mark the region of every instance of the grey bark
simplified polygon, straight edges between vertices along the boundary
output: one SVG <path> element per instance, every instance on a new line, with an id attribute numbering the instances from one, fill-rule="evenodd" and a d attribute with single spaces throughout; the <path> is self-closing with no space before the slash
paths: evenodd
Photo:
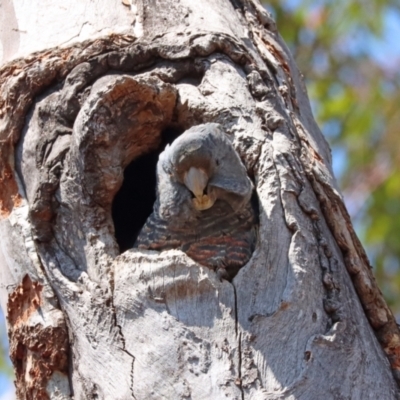
<path id="1" fill-rule="evenodd" d="M 167 0 L 126 2 L 80 1 L 66 9 L 49 1 L 23 9 L 24 1 L 2 0 L 1 37 L 3 64 L 0 70 L 0 193 L 1 213 L 0 228 L 1 304 L 7 315 L 12 359 L 15 367 L 17 392 L 20 399 L 200 399 L 398 399 L 400 339 L 397 325 L 377 286 L 364 252 L 355 234 L 332 172 L 330 150 L 314 120 L 302 79 L 270 16 L 256 0 Z M 178 132 L 207 121 L 220 123 L 233 143 L 255 185 L 259 206 L 259 239 L 253 256 L 231 283 L 217 278 L 215 272 L 199 265 L 177 249 L 160 253 L 130 249 L 120 254 L 112 217 L 112 202 L 122 185 L 124 169 L 140 155 L 159 149 L 163 130 L 172 129 Z M 67 20 L 67 29 L 58 29 Z"/>

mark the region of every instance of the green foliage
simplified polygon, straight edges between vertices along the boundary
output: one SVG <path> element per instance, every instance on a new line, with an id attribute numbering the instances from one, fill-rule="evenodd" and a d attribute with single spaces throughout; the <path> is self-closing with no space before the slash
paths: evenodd
<path id="1" fill-rule="evenodd" d="M 273 0 L 264 4 L 275 16 L 279 31 L 291 49 L 301 70 L 304 74 L 315 116 L 333 150 L 334 165 L 338 179 L 357 230 L 368 252 L 384 295 L 396 313 L 400 314 L 400 297 L 398 293 L 400 282 L 400 168 L 400 157 L 398 128 L 400 124 L 400 67 L 400 3 L 396 0 L 336 0 Z"/>

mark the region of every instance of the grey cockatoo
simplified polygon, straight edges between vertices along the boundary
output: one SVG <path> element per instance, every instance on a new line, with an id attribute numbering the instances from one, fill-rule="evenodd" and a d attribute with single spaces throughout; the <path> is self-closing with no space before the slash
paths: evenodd
<path id="1" fill-rule="evenodd" d="M 251 204 L 253 186 L 238 155 L 218 124 L 209 123 L 192 127 L 186 131 L 161 153 L 157 166 L 157 197 L 153 212 L 146 222 L 137 239 L 134 247 L 157 250 L 180 249 L 197 262 L 215 270 L 221 278 L 232 278 L 236 273 L 250 258 L 255 246 L 255 213 Z"/>

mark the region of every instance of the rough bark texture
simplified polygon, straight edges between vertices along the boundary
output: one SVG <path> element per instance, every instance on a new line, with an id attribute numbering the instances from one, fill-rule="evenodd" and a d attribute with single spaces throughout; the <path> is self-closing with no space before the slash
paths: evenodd
<path id="1" fill-rule="evenodd" d="M 178 0 L 140 1 L 127 5 L 82 1 L 87 6 L 82 27 L 77 23 L 47 39 L 46 5 L 60 25 L 73 11 L 55 9 L 45 4 L 36 6 L 37 25 L 28 24 L 18 1 L 3 4 L 14 12 L 1 30 L 4 60 L 23 55 L 4 64 L 0 70 L 0 223 L 1 303 L 7 314 L 12 358 L 15 366 L 17 391 L 20 399 L 129 399 L 322 399 L 398 399 L 396 380 L 400 379 L 400 338 L 397 325 L 378 288 L 364 251 L 354 232 L 331 170 L 330 150 L 313 119 L 307 95 L 299 73 L 270 16 L 256 0 Z M 221 123 L 255 184 L 259 205 L 259 239 L 253 256 L 231 283 L 219 280 L 216 274 L 179 251 L 154 252 L 130 249 L 120 254 L 111 206 L 124 180 L 124 169 L 141 155 L 159 151 L 168 132 L 179 134 L 191 126 L 207 122 Z M 34 38 L 42 30 L 46 51 L 15 32 L 25 25 Z M 76 43 L 47 50 L 50 45 L 71 43 Z M 109 35 L 110 24 L 119 28 Z M 135 218 L 135 209 L 125 210 Z M 150 176 L 155 171 L 139 171 Z M 132 238 L 138 226 L 132 226 Z"/>

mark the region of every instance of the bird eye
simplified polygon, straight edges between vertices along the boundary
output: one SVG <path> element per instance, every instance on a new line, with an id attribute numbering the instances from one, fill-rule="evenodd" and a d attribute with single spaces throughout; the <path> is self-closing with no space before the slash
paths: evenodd
<path id="1" fill-rule="evenodd" d="M 218 167 L 220 163 L 218 159 L 216 160 L 216 164 Z"/>
<path id="2" fill-rule="evenodd" d="M 193 192 L 189 190 L 190 194 L 192 199 L 196 197 L 195 196 Z"/>

